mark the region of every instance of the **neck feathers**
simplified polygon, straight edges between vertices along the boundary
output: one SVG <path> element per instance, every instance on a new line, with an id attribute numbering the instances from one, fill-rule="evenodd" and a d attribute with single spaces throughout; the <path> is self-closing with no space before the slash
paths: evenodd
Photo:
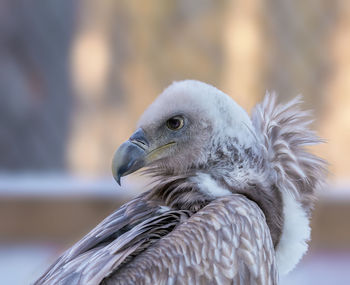
<path id="1" fill-rule="evenodd" d="M 273 182 L 281 194 L 283 203 L 283 225 L 281 238 L 278 244 L 276 253 L 280 273 L 284 274 L 293 269 L 307 250 L 307 242 L 310 237 L 309 218 L 315 201 L 316 193 L 323 183 L 326 175 L 326 164 L 323 160 L 309 152 L 305 147 L 321 143 L 323 141 L 315 135 L 315 133 L 308 128 L 311 122 L 310 117 L 310 112 L 300 110 L 301 99 L 298 97 L 291 101 L 283 105 L 276 105 L 276 94 L 267 94 L 262 103 L 257 106 L 253 112 L 252 117 L 253 124 L 258 135 L 261 139 L 261 144 L 262 150 L 270 166 L 269 176 L 273 178 Z"/>
<path id="2" fill-rule="evenodd" d="M 148 198 L 154 200 L 158 200 L 166 206 L 174 209 L 189 210 L 193 212 L 196 212 L 212 201 L 214 198 L 204 194 L 200 189 L 197 183 L 192 179 L 195 174 L 193 173 L 181 174 L 175 175 L 171 173 L 166 172 L 165 170 L 152 168 L 146 171 L 150 172 L 155 179 L 155 185 L 153 189 L 148 193 Z"/>

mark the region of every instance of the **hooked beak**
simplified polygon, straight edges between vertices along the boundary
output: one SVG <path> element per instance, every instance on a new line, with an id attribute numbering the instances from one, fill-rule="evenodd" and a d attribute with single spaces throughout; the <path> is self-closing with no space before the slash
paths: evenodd
<path id="1" fill-rule="evenodd" d="M 147 166 L 158 159 L 161 158 L 168 148 L 177 143 L 172 141 L 162 145 L 155 145 L 151 146 L 145 135 L 145 134 L 142 128 L 139 128 L 131 137 L 118 148 L 114 155 L 112 162 L 112 172 L 115 179 L 120 186 L 120 181 L 122 177 L 132 173 L 145 166 Z"/>
<path id="2" fill-rule="evenodd" d="M 144 131 L 140 127 L 131 137 L 118 148 L 114 155 L 112 162 L 112 172 L 115 179 L 120 186 L 120 181 L 121 177 L 130 174 L 143 167 L 146 163 L 146 157 L 148 153 L 149 143 L 145 136 Z"/>

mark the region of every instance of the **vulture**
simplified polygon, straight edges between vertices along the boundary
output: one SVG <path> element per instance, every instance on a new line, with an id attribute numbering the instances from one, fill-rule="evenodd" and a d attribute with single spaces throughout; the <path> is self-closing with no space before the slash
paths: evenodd
<path id="1" fill-rule="evenodd" d="M 312 121 L 310 112 L 300 110 L 300 96 L 285 104 L 277 104 L 277 95 L 267 93 L 262 102 L 255 107 L 250 117 L 232 98 L 211 85 L 196 80 L 187 80 L 172 83 L 148 108 L 141 117 L 135 132 L 117 149 L 112 162 L 113 176 L 120 185 L 122 177 L 139 170 L 152 178 L 152 183 L 147 186 L 144 192 L 115 211 L 63 254 L 35 283 L 64 285 L 89 284 L 278 284 L 279 276 L 290 272 L 300 260 L 307 250 L 310 233 L 309 221 L 317 191 L 322 185 L 326 171 L 325 161 L 313 154 L 306 148 L 323 141 L 308 127 Z"/>

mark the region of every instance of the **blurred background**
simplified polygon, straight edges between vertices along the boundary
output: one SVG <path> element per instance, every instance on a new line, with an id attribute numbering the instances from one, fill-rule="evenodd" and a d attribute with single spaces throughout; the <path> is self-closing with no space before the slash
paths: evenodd
<path id="1" fill-rule="evenodd" d="M 350 284 L 350 1 L 344 0 L 232 0 L 176 0 L 120 1 L 26 0 L 0 0 L 0 284 L 27 284 L 33 282 L 62 251 L 71 245 L 112 211 L 141 191 L 140 182 L 136 176 L 126 179 L 124 188 L 119 188 L 111 176 L 110 166 L 113 152 L 134 130 L 138 117 L 162 90 L 174 80 L 197 79 L 214 85 L 228 94 L 249 111 L 263 96 L 266 90 L 276 90 L 282 102 L 302 93 L 305 108 L 313 108 L 316 120 L 313 126 L 328 143 L 312 150 L 330 162 L 329 185 L 321 195 L 312 219 L 313 236 L 309 252 L 293 272 L 282 280 L 282 284 Z"/>

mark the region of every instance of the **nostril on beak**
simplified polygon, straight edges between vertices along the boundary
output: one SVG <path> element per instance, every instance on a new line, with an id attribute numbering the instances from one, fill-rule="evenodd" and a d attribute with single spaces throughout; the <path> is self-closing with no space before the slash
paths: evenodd
<path id="1" fill-rule="evenodd" d="M 149 143 L 145 136 L 144 132 L 141 127 L 139 129 L 135 131 L 129 139 L 129 140 L 143 149 L 149 147 Z"/>

